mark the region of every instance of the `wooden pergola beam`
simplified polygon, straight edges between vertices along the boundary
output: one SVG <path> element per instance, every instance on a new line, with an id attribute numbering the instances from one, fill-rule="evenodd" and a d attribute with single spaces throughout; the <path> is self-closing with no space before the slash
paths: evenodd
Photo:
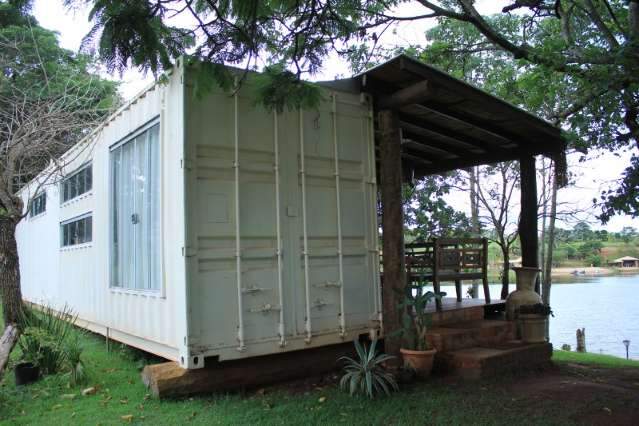
<path id="1" fill-rule="evenodd" d="M 422 120 L 408 114 L 402 114 L 400 117 L 400 127 L 408 129 L 414 129 L 418 128 L 422 130 L 424 134 L 428 133 L 435 134 L 452 141 L 474 147 L 489 153 L 498 153 L 503 152 L 503 149 L 498 146 L 464 134 L 433 123 Z"/>
<path id="2" fill-rule="evenodd" d="M 499 154 L 486 154 L 456 159 L 444 160 L 439 161 L 431 166 L 422 167 L 418 167 L 415 171 L 417 177 L 433 174 L 443 173 L 452 170 L 461 169 L 478 165 L 488 164 L 492 164 L 505 161 L 518 160 L 523 155 L 534 155 L 541 154 L 541 152 L 529 152 L 523 153 L 517 150 L 509 151 Z"/>
<path id="3" fill-rule="evenodd" d="M 484 105 L 486 109 L 495 115 L 499 116 L 506 113 L 518 122 L 527 127 L 539 136 L 544 136 L 550 138 L 555 138 L 559 137 L 559 130 L 550 124 L 516 106 L 496 97 L 490 97 L 490 104 L 486 104 L 486 100 L 487 94 L 480 89 L 463 81 L 450 77 L 443 72 L 424 65 L 411 58 L 403 57 L 399 57 L 398 69 L 407 72 L 421 79 L 426 79 L 435 85 L 439 86 L 443 86 L 449 91 L 458 94 L 465 99 L 473 101 Z"/>
<path id="4" fill-rule="evenodd" d="M 437 161 L 445 159 L 451 158 L 451 154 L 446 151 L 431 146 L 417 141 L 410 138 L 402 138 L 402 155 L 408 154 L 412 153 L 417 156 L 423 161 L 432 164 L 433 160 Z"/>
<path id="5" fill-rule="evenodd" d="M 521 140 L 520 136 L 512 134 L 498 125 L 488 123 L 486 120 L 479 120 L 469 114 L 451 109 L 449 106 L 433 101 L 429 101 L 428 104 L 418 104 L 418 107 L 433 114 L 437 115 L 449 120 L 453 120 L 457 122 L 493 136 L 504 141 L 504 143 L 509 143 L 516 140 Z"/>
<path id="6" fill-rule="evenodd" d="M 377 106 L 379 110 L 390 109 L 397 109 L 403 106 L 422 102 L 429 98 L 432 93 L 428 81 L 423 80 L 401 89 L 389 95 L 381 97 L 378 102 Z"/>
<path id="7" fill-rule="evenodd" d="M 401 134 L 397 114 L 394 110 L 381 110 L 378 116 L 379 127 L 381 132 L 380 143 L 380 169 L 382 213 L 383 280 L 383 323 L 385 339 L 385 352 L 392 355 L 399 355 L 401 340 L 392 334 L 401 328 L 401 318 L 398 306 L 397 292 L 403 292 L 406 284 L 406 275 L 405 271 L 402 192 Z"/>

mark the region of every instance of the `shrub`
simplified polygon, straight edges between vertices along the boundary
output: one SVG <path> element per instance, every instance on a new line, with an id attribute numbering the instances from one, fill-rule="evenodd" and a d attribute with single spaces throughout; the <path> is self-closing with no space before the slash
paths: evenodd
<path id="1" fill-rule="evenodd" d="M 533 314 L 547 316 L 554 316 L 553 312 L 550 306 L 542 303 L 538 303 L 534 304 L 528 305 L 523 305 L 518 308 L 518 314 Z"/>
<path id="2" fill-rule="evenodd" d="M 65 359 L 67 368 L 70 370 L 70 381 L 72 385 L 75 385 L 84 383 L 86 379 L 84 364 L 81 357 L 83 350 L 80 340 L 80 335 L 76 334 L 74 336 L 69 338 L 65 345 L 65 349 L 64 350 L 66 355 Z"/>
<path id="3" fill-rule="evenodd" d="M 369 348 L 357 341 L 354 342 L 357 355 L 357 359 L 346 357 L 341 357 L 339 361 L 345 361 L 345 373 L 340 381 L 340 388 L 344 390 L 348 389 L 351 395 L 362 394 L 372 399 L 379 395 L 390 395 L 391 391 L 398 391 L 398 386 L 393 375 L 386 371 L 383 365 L 384 362 L 393 358 L 392 356 L 376 352 L 376 348 L 377 340 L 373 341 Z"/>
<path id="4" fill-rule="evenodd" d="M 54 374 L 66 368 L 70 371 L 72 384 L 82 383 L 85 377 L 84 365 L 81 359 L 81 354 L 83 350 L 78 332 L 74 327 L 77 317 L 66 304 L 59 312 L 50 306 L 43 307 L 41 311 L 28 310 L 25 315 L 23 321 L 24 330 L 18 344 L 22 351 L 24 360 L 31 362 L 39 366 L 44 374 Z"/>
<path id="5" fill-rule="evenodd" d="M 27 327 L 23 332 L 18 343 L 22 353 L 24 361 L 27 361 L 39 366 L 43 374 L 52 374 L 59 371 L 64 362 L 64 352 L 62 349 L 61 342 L 44 329 L 39 327 Z"/>

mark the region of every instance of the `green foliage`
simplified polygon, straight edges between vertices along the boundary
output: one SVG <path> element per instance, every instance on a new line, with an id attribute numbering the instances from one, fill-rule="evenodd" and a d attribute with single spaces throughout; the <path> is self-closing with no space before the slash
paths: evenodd
<path id="1" fill-rule="evenodd" d="M 318 85 L 300 80 L 292 73 L 284 69 L 283 63 L 265 68 L 263 73 L 256 75 L 253 79 L 255 83 L 256 103 L 262 105 L 267 109 L 282 112 L 285 107 L 290 111 L 297 108 L 306 109 L 313 109 L 317 108 L 322 100 L 322 95 L 320 87 Z"/>
<path id="2" fill-rule="evenodd" d="M 88 19 L 94 20 L 94 25 L 83 41 L 83 49 L 93 45 L 97 45 L 99 55 L 110 71 L 118 70 L 123 71 L 130 63 L 146 71 L 150 70 L 156 74 L 163 69 L 170 68 L 173 59 L 184 53 L 194 45 L 194 38 L 188 30 L 166 25 L 163 21 L 163 16 L 157 12 L 149 1 L 94 0 Z"/>
<path id="3" fill-rule="evenodd" d="M 372 399 L 381 395 L 390 395 L 392 391 L 396 391 L 399 389 L 397 384 L 393 375 L 385 370 L 383 363 L 395 357 L 389 355 L 378 353 L 376 349 L 377 340 L 373 340 L 370 346 L 363 345 L 357 340 L 354 341 L 357 357 L 356 359 L 345 356 L 339 358 L 339 361 L 345 361 L 344 369 L 345 373 L 340 380 L 340 388 L 344 390 L 348 390 L 350 395 L 360 394 Z"/>
<path id="4" fill-rule="evenodd" d="M 65 363 L 70 373 L 70 383 L 75 386 L 86 382 L 87 378 L 85 370 L 85 365 L 81 357 L 84 350 L 82 342 L 82 337 L 83 333 L 75 333 L 74 335 L 67 338 L 63 349 L 66 356 L 65 359 Z"/>
<path id="5" fill-rule="evenodd" d="M 579 258 L 582 259 L 588 258 L 591 256 L 596 256 L 600 254 L 602 247 L 603 249 L 603 244 L 599 241 L 590 240 L 583 243 L 578 247 L 577 252 Z"/>
<path id="6" fill-rule="evenodd" d="M 599 255 L 591 255 L 586 258 L 586 264 L 591 265 L 594 267 L 599 267 L 603 265 L 603 261 L 601 256 Z"/>
<path id="7" fill-rule="evenodd" d="M 401 314 L 401 327 L 397 332 L 403 340 L 402 346 L 406 349 L 422 351 L 429 349 L 426 337 L 429 328 L 432 322 L 432 316 L 427 310 L 428 304 L 445 296 L 446 292 L 435 293 L 431 291 L 422 292 L 426 283 L 420 283 L 416 285 L 407 285 L 404 291 L 398 294 L 399 298 L 398 309 Z"/>
<path id="8" fill-rule="evenodd" d="M 54 96 L 64 92 L 71 86 L 86 90 L 87 96 L 82 107 L 109 109 L 120 102 L 116 92 L 117 83 L 98 77 L 94 72 L 95 64 L 90 55 L 76 54 L 59 46 L 57 33 L 41 27 L 29 12 L 29 8 L 23 9 L 16 8 L 11 3 L 0 3 L 0 63 L 0 95 L 17 90 L 26 92 L 38 97 Z"/>
<path id="9" fill-rule="evenodd" d="M 441 237 L 468 237 L 472 234 L 470 220 L 464 212 L 458 211 L 445 202 L 444 196 L 450 193 L 452 186 L 451 182 L 457 177 L 453 176 L 434 175 L 422 178 L 413 185 L 404 185 L 403 190 L 404 221 L 409 235 L 419 241 L 426 241 L 434 236 Z"/>
<path id="10" fill-rule="evenodd" d="M 517 310 L 519 314 L 530 314 L 546 316 L 555 316 L 550 306 L 542 303 L 538 303 L 536 304 L 528 305 L 524 305 L 520 306 Z"/>
<path id="11" fill-rule="evenodd" d="M 59 341 L 45 329 L 38 327 L 27 327 L 22 333 L 18 343 L 20 349 L 23 355 L 23 360 L 39 366 L 43 374 L 54 374 L 58 372 L 64 363 L 64 352 Z"/>
<path id="12" fill-rule="evenodd" d="M 82 333 L 78 332 L 74 327 L 77 317 L 70 308 L 65 305 L 62 309 L 58 311 L 49 306 L 45 306 L 41 311 L 27 310 L 23 326 L 25 330 L 22 334 L 18 343 L 23 355 L 24 359 L 40 366 L 43 374 L 54 374 L 64 369 L 70 371 L 71 385 L 80 384 L 86 379 L 85 370 L 81 355 L 83 351 L 82 338 Z"/>
<path id="13" fill-rule="evenodd" d="M 630 166 L 625 169 L 622 175 L 620 186 L 614 189 L 608 189 L 601 194 L 601 199 L 603 202 L 602 211 L 598 218 L 605 224 L 609 221 L 612 216 L 619 214 L 626 214 L 632 217 L 639 217 L 639 198 L 635 195 L 639 193 L 639 156 L 633 154 Z"/>

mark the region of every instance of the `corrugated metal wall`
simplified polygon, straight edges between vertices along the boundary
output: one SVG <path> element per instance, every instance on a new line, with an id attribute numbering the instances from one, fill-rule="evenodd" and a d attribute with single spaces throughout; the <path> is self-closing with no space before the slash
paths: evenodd
<path id="1" fill-rule="evenodd" d="M 61 205 L 58 182 L 47 187 L 47 210 L 43 216 L 25 219 L 18 230 L 24 298 L 32 302 L 57 306 L 69 303 L 87 328 L 194 368 L 202 367 L 204 355 L 232 359 L 306 348 L 350 340 L 374 326 L 380 315 L 373 133 L 370 103 L 357 94 L 325 91 L 325 100 L 318 110 L 275 114 L 256 106 L 249 82 L 235 97 L 217 91 L 201 99 L 194 99 L 179 67 L 166 85 L 154 86 L 113 117 L 100 132 L 94 146 L 84 150 L 66 167 L 69 174 L 90 160 L 93 166 L 93 190 Z M 110 147 L 156 117 L 160 116 L 162 280 L 159 291 L 130 291 L 110 288 L 111 189 L 110 178 Z M 88 213 L 93 217 L 93 242 L 68 248 L 60 248 L 60 222 Z"/>
<path id="2" fill-rule="evenodd" d="M 193 352 L 231 359 L 341 342 L 368 331 L 372 321 L 379 318 L 374 155 L 370 105 L 355 94 L 325 91 L 325 100 L 317 111 L 295 111 L 276 114 L 256 106 L 249 79 L 237 96 L 217 92 L 200 99 L 193 97 L 187 84 L 186 107 L 187 196 L 187 266 L 190 298 L 190 346 Z"/>
<path id="3" fill-rule="evenodd" d="M 166 85 L 157 85 L 145 93 L 107 122 L 91 146 L 82 145 L 68 155 L 69 160 L 63 174 L 70 174 L 90 160 L 93 171 L 93 190 L 65 203 L 60 204 L 59 181 L 46 186 L 47 208 L 43 215 L 22 220 L 17 233 L 21 266 L 23 298 L 31 302 L 59 307 L 67 304 L 78 314 L 82 324 L 99 333 L 106 334 L 108 329 L 111 337 L 171 359 L 178 359 L 186 335 L 184 283 L 184 264 L 181 251 L 183 238 L 183 177 L 181 165 L 183 142 L 183 120 L 181 70 L 177 69 Z M 141 126 L 161 115 L 161 207 L 162 238 L 165 243 L 162 249 L 162 265 L 163 283 L 159 292 L 135 292 L 110 288 L 110 192 L 109 171 L 110 146 L 126 137 Z M 86 213 L 91 213 L 93 220 L 93 237 L 91 243 L 62 248 L 60 242 L 60 223 Z M 27 199 L 30 188 L 23 190 L 23 197 Z"/>

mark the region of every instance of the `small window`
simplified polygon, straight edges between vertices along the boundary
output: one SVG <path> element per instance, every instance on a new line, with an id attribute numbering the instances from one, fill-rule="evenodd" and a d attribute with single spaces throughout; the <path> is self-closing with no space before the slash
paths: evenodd
<path id="1" fill-rule="evenodd" d="M 38 216 L 46 211 L 46 193 L 42 193 L 34 198 L 31 203 L 30 210 L 30 217 Z"/>
<path id="2" fill-rule="evenodd" d="M 62 247 L 72 246 L 92 242 L 92 216 L 88 215 L 81 218 L 65 222 L 61 224 L 61 243 Z"/>
<path id="3" fill-rule="evenodd" d="M 92 188 L 92 165 L 89 164 L 62 181 L 62 203 L 73 199 L 91 190 Z"/>

